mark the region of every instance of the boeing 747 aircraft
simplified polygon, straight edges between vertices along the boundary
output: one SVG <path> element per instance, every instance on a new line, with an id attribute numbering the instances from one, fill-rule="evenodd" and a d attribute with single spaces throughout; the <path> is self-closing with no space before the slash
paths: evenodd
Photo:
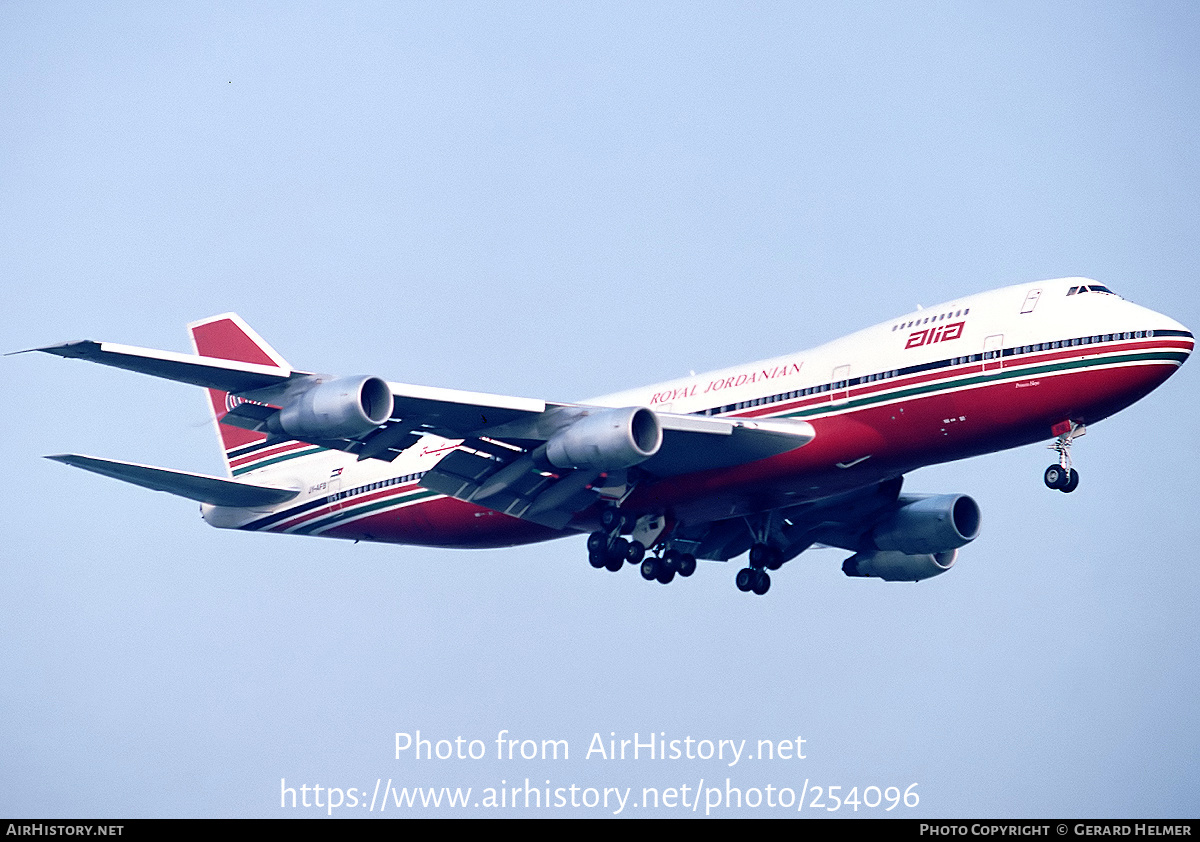
<path id="1" fill-rule="evenodd" d="M 748 555 L 735 580 L 740 591 L 767 593 L 771 572 L 816 544 L 850 550 L 842 568 L 847 575 L 913 582 L 943 573 L 955 563 L 958 550 L 979 535 L 981 511 L 969 495 L 902 492 L 904 474 L 920 467 L 1048 440 L 1059 458 L 1043 472 L 1048 488 L 1069 493 L 1080 483 L 1069 449 L 1088 427 L 1147 395 L 1176 371 L 1193 350 L 1194 336 L 1178 322 L 1127 301 L 1088 278 L 1068 278 L 1007 287 L 912 312 L 810 350 L 572 404 L 387 382 L 378 376 L 339 377 L 295 370 L 235 313 L 190 324 L 195 356 L 85 340 L 35 349 L 207 388 L 228 471 L 223 478 L 74 454 L 47 457 L 134 484 L 199 501 L 206 522 L 224 528 L 458 548 L 502 547 L 586 533 L 590 564 L 618 572 L 627 562 L 661 584 L 692 575 L 698 559 L 724 561 Z"/>

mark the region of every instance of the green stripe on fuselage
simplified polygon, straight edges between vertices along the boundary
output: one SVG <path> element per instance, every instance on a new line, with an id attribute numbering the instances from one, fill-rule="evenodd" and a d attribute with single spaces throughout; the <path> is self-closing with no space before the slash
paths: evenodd
<path id="1" fill-rule="evenodd" d="M 340 521 L 345 520 L 395 505 L 412 503 L 440 495 L 435 492 L 424 489 L 417 489 L 412 492 L 371 502 L 354 507 L 340 510 L 295 529 L 293 534 L 310 534 L 316 530 L 335 525 Z"/>
<path id="2" fill-rule="evenodd" d="M 945 390 L 1063 372 L 1084 367 L 1147 361 L 1169 361 L 1182 364 L 1188 356 L 1185 352 L 1162 351 L 1112 355 L 1023 367 L 1002 369 L 996 372 L 976 373 L 966 376 L 950 375 L 948 379 L 910 386 L 901 387 L 891 391 L 853 398 L 837 404 L 825 403 L 784 414 L 780 417 L 803 417 L 842 411 L 894 400 Z"/>
<path id="3" fill-rule="evenodd" d="M 326 448 L 314 445 L 308 448 L 298 450 L 232 469 L 232 474 L 236 476 L 274 464 L 295 458 L 310 455 L 326 450 Z"/>

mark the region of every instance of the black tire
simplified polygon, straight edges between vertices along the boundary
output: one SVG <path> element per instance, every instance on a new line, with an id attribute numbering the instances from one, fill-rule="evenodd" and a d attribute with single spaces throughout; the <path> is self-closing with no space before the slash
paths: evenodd
<path id="1" fill-rule="evenodd" d="M 1074 469 L 1070 469 L 1066 482 L 1058 489 L 1065 493 L 1073 492 L 1079 486 L 1079 473 Z"/>
<path id="2" fill-rule="evenodd" d="M 689 577 L 696 571 L 697 563 L 695 556 L 690 554 L 681 554 L 676 563 L 676 568 L 680 576 L 685 577 Z"/>
<path id="3" fill-rule="evenodd" d="M 625 557 L 623 553 L 619 553 L 615 551 L 610 551 L 607 555 L 605 567 L 612 572 L 619 572 L 623 567 L 625 563 Z"/>
<path id="4" fill-rule="evenodd" d="M 769 560 L 770 554 L 770 548 L 767 544 L 757 543 L 751 547 L 749 555 L 749 563 L 752 568 L 761 568 L 766 565 Z"/>
<path id="5" fill-rule="evenodd" d="M 615 508 L 605 508 L 601 514 L 601 524 L 604 529 L 609 532 L 619 531 L 623 523 L 623 516 L 621 512 Z"/>
<path id="6" fill-rule="evenodd" d="M 626 552 L 625 557 L 628 562 L 635 565 L 640 564 L 645 556 L 646 548 L 641 542 L 636 540 L 629 542 L 629 546 Z"/>
<path id="7" fill-rule="evenodd" d="M 607 553 L 602 550 L 600 551 L 589 551 L 589 562 L 593 568 L 598 569 L 604 568 L 606 566 L 608 558 Z"/>
<path id="8" fill-rule="evenodd" d="M 653 557 L 648 557 L 642 561 L 640 568 L 640 573 L 643 578 L 648 581 L 652 581 L 658 578 L 660 563 L 660 559 Z"/>
<path id="9" fill-rule="evenodd" d="M 1056 464 L 1048 467 L 1044 473 L 1044 483 L 1049 488 L 1058 490 L 1063 488 L 1069 478 L 1068 474 L 1060 465 Z"/>
<path id="10" fill-rule="evenodd" d="M 658 572 L 657 581 L 665 585 L 670 583 L 675 577 L 676 573 L 675 568 L 663 565 Z"/>
<path id="11" fill-rule="evenodd" d="M 604 531 L 598 531 L 590 534 L 588 538 L 587 545 L 589 552 L 602 551 L 607 548 L 608 536 Z"/>
<path id="12" fill-rule="evenodd" d="M 756 571 L 748 567 L 740 570 L 735 577 L 735 583 L 739 590 L 743 592 L 749 592 L 752 588 L 756 580 Z"/>
<path id="13" fill-rule="evenodd" d="M 768 553 L 765 565 L 766 569 L 772 571 L 778 570 L 783 565 L 782 553 L 777 547 L 770 547 Z"/>
<path id="14" fill-rule="evenodd" d="M 771 584 L 771 580 L 768 574 L 764 571 L 759 571 L 758 576 L 752 587 L 753 592 L 757 595 L 761 596 L 767 593 Z"/>

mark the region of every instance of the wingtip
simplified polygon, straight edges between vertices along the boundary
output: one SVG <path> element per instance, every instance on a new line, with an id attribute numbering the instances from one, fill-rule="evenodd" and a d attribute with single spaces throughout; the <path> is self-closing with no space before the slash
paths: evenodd
<path id="1" fill-rule="evenodd" d="M 73 340 L 51 345 L 25 349 L 6 353 L 5 356 L 36 352 L 42 352 L 64 357 L 84 357 L 88 351 L 101 344 L 92 340 Z"/>

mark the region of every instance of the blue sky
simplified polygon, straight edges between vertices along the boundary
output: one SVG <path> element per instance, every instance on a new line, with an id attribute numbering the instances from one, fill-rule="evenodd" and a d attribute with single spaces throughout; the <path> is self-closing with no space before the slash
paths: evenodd
<path id="1" fill-rule="evenodd" d="M 299 368 L 568 401 L 801 349 L 924 305 L 1011 283 L 1076 274 L 1094 277 L 1128 298 L 1197 327 L 1199 15 L 1191 3 L 873 4 L 6 4 L 0 12 L 0 273 L 5 289 L 4 351 L 81 337 L 187 351 L 186 322 L 235 309 Z M 846 579 L 838 550 L 815 550 L 783 568 L 762 600 L 736 592 L 733 565 L 710 564 L 669 588 L 588 567 L 582 538 L 506 551 L 458 552 L 222 532 L 205 526 L 193 505 L 40 459 L 66 450 L 214 473 L 221 468 L 202 394 L 188 387 L 35 354 L 0 362 L 7 411 L 0 576 L 0 816 L 309 816 L 279 807 L 280 782 L 366 790 L 390 778 L 398 785 L 620 787 L 735 786 L 918 787 L 913 816 L 1195 816 L 1200 753 L 1195 492 L 1195 362 L 1142 402 L 1092 429 L 1074 450 L 1083 486 L 1068 497 L 1040 485 L 1050 453 L 1036 446 L 915 472 L 910 490 L 971 493 L 983 507 L 983 533 L 948 575 L 912 586 Z M 639 734 L 701 739 L 805 739 L 806 760 L 741 763 L 586 760 L 591 738 Z M 502 729 L 521 739 L 568 739 L 569 761 L 396 761 L 394 732 L 492 742 Z M 463 811 L 468 815 L 605 815 L 605 809 Z"/>

